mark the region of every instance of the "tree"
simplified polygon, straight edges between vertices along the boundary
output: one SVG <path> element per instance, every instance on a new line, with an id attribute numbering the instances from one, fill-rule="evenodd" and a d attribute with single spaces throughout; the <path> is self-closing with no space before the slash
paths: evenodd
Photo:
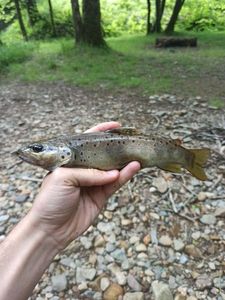
<path id="1" fill-rule="evenodd" d="M 35 24 L 40 18 L 40 17 L 37 6 L 36 0 L 26 0 L 26 5 L 29 21 L 30 26 L 33 27 Z"/>
<path id="2" fill-rule="evenodd" d="M 20 7 L 19 0 L 14 0 L 15 5 L 16 13 L 18 20 L 22 35 L 25 41 L 28 41 L 28 38 L 25 26 L 23 20 L 21 11 Z"/>
<path id="3" fill-rule="evenodd" d="M 103 34 L 101 25 L 101 21 L 100 0 L 83 0 L 82 5 L 82 17 L 81 17 L 79 5 L 78 0 L 71 0 L 72 9 L 73 15 L 73 19 L 75 30 L 75 37 L 76 43 L 85 43 L 89 45 L 100 47 L 106 45 L 103 38 Z"/>
<path id="4" fill-rule="evenodd" d="M 55 38 L 57 36 L 56 29 L 55 25 L 54 16 L 52 5 L 51 0 L 48 0 L 49 10 L 50 18 L 52 29 L 52 34 Z"/>
<path id="5" fill-rule="evenodd" d="M 151 22 L 151 1 L 149 0 L 147 0 L 147 35 L 150 34 L 152 25 Z"/>
<path id="6" fill-rule="evenodd" d="M 169 34 L 173 32 L 174 32 L 174 28 L 178 18 L 178 16 L 185 1 L 186 0 L 176 0 L 172 14 L 168 23 L 165 30 L 165 33 Z"/>

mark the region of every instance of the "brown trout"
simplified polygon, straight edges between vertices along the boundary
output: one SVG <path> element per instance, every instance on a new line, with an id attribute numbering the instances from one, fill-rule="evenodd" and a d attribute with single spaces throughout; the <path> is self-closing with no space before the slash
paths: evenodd
<path id="1" fill-rule="evenodd" d="M 58 167 L 62 167 L 95 168 L 103 170 L 120 169 L 132 161 L 139 161 L 142 168 L 151 167 L 155 166 L 167 171 L 176 173 L 180 173 L 182 168 L 188 170 L 192 175 L 201 180 L 206 180 L 207 178 L 203 168 L 209 156 L 210 151 L 206 148 L 200 149 L 187 149 L 181 146 L 180 140 L 172 140 L 154 135 L 145 135 L 138 133 L 135 129 L 127 128 L 118 128 L 102 132 L 88 133 L 72 136 L 62 136 L 47 140 L 33 143 L 13 152 L 23 160 L 31 164 L 39 166 L 47 170 L 52 171 Z"/>

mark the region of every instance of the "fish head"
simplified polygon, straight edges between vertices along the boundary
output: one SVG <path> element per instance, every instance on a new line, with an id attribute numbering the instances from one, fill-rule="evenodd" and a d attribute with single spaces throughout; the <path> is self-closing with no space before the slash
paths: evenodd
<path id="1" fill-rule="evenodd" d="M 14 154 L 24 161 L 34 165 L 39 166 L 47 170 L 52 171 L 56 168 L 64 165 L 68 163 L 72 157 L 72 152 L 70 148 L 66 145 L 62 143 L 36 142 L 38 143 L 33 143 L 23 147 L 12 153 Z"/>

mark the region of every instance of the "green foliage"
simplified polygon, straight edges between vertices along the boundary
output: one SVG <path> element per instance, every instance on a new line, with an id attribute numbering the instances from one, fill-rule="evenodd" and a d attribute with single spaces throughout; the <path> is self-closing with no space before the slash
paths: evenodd
<path id="1" fill-rule="evenodd" d="M 225 0 L 200 0 L 196 1 L 194 0 L 186 1 L 181 13 L 181 17 L 179 23 L 179 27 L 185 30 L 193 30 L 197 31 L 212 30 L 225 30 Z"/>
<path id="2" fill-rule="evenodd" d="M 35 48 L 35 43 L 31 44 L 25 43 L 27 44 L 19 43 L 15 43 L 8 46 L 4 45 L 0 47 L 0 72 L 6 74 L 9 70 L 10 67 L 14 64 L 20 64 L 20 67 L 23 62 L 24 62 L 29 60 L 32 56 L 32 54 Z"/>

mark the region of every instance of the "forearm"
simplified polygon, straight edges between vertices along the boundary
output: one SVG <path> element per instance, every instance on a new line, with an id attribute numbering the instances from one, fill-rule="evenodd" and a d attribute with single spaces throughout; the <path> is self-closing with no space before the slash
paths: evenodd
<path id="1" fill-rule="evenodd" d="M 26 299 L 31 295 L 32 291 L 44 272 L 51 262 L 54 257 L 58 252 L 53 240 L 49 237 L 38 227 L 31 214 L 28 214 L 14 229 L 0 246 L 0 291 L 1 289 L 0 300 L 22 300 Z"/>

